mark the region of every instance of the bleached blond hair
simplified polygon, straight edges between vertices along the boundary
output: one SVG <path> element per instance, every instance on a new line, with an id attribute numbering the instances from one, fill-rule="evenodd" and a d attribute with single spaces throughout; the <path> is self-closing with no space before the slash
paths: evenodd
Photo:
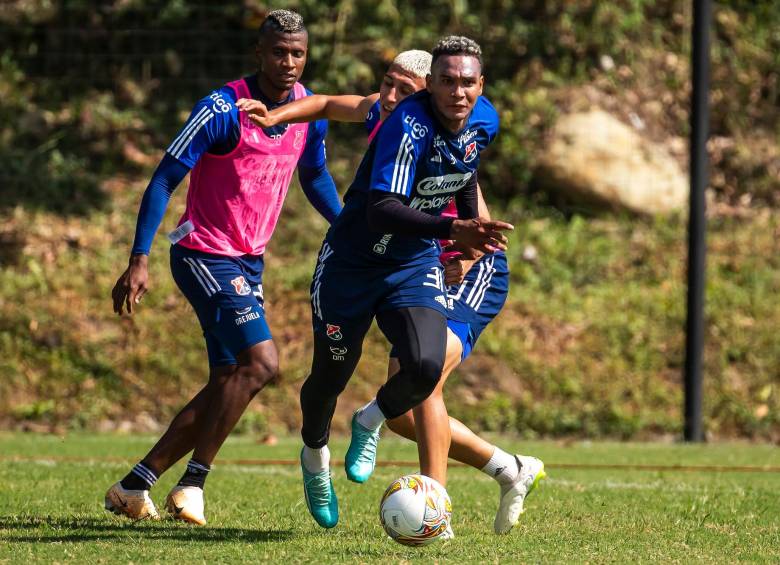
<path id="1" fill-rule="evenodd" d="M 425 78 L 430 72 L 432 57 L 431 53 L 421 50 L 408 50 L 400 53 L 395 57 L 392 63 L 398 66 L 404 71 L 418 78 Z"/>

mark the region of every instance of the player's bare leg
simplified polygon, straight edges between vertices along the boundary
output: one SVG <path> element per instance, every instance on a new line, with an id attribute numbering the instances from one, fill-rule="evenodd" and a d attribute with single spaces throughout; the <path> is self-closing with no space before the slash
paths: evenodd
<path id="1" fill-rule="evenodd" d="M 203 497 L 203 485 L 216 454 L 254 396 L 277 375 L 278 357 L 273 341 L 267 340 L 249 348 L 237 355 L 238 364 L 212 369 L 209 382 L 176 416 L 166 432 L 142 461 L 119 483 L 113 486 L 106 495 L 106 508 L 136 518 L 158 516 L 147 492 L 159 476 L 189 452 L 195 450 L 185 473 L 166 499 L 166 507 L 175 518 L 201 525 L 205 524 Z M 122 503 L 137 500 L 135 505 Z"/>
<path id="2" fill-rule="evenodd" d="M 156 471 L 158 476 L 166 471 L 183 457 L 195 448 L 196 441 L 201 431 L 201 427 L 206 417 L 211 399 L 218 389 L 235 370 L 235 365 L 211 368 L 209 381 L 172 420 L 167 430 L 145 457 L 142 461 Z"/>
<path id="3" fill-rule="evenodd" d="M 481 470 L 489 461 L 496 447 L 479 437 L 464 424 L 455 418 L 448 417 L 451 436 L 451 442 L 448 456 L 458 461 Z M 448 377 L 460 362 L 462 347 L 460 340 L 448 329 L 447 355 L 441 380 L 432 394 L 429 401 L 438 395 L 439 400 L 443 402 L 443 387 Z M 389 428 L 394 432 L 415 442 L 417 438 L 414 412 L 410 411 L 403 415 L 387 422 Z M 390 358 L 387 375 L 395 374 L 399 369 L 398 359 Z"/>
<path id="4" fill-rule="evenodd" d="M 236 366 L 212 367 L 208 382 L 174 418 L 164 434 L 136 467 L 121 481 L 113 485 L 106 494 L 106 508 L 118 514 L 123 514 L 134 519 L 150 518 L 155 519 L 160 518 L 149 494 L 149 490 L 159 476 L 183 457 L 194 449 L 197 437 L 208 410 L 211 396 L 229 374 L 234 372 Z"/>
<path id="5" fill-rule="evenodd" d="M 500 502 L 494 523 L 494 532 L 502 534 L 508 533 L 517 522 L 524 509 L 524 499 L 546 475 L 543 462 L 534 457 L 509 454 L 479 437 L 459 420 L 448 417 L 451 439 L 449 457 L 480 470 L 495 479 L 500 484 Z M 439 402 L 443 405 L 443 387 L 449 375 L 460 362 L 461 348 L 460 340 L 448 330 L 447 356 L 442 377 L 435 391 L 422 404 Z M 387 422 L 389 429 L 413 441 L 417 441 L 419 424 L 415 420 L 421 417 L 418 411 L 412 410 L 401 416 Z M 389 374 L 394 374 L 398 369 L 398 360 L 390 359 Z M 423 452 L 418 443 L 421 467 L 423 467 Z M 434 466 L 429 472 L 439 472 Z M 427 474 L 424 467 L 422 473 Z M 451 343 L 457 342 L 456 346 Z"/>
<path id="6" fill-rule="evenodd" d="M 412 410 L 414 434 L 417 439 L 418 453 L 422 474 L 437 480 L 441 484 L 446 486 L 448 454 L 450 450 L 451 436 L 451 429 L 449 423 L 449 418 L 443 398 L 443 385 L 446 378 L 460 361 L 461 349 L 460 340 L 448 329 L 447 349 L 442 377 L 431 395 Z"/>
<path id="7" fill-rule="evenodd" d="M 265 340 L 237 354 L 238 363 L 232 373 L 224 378 L 220 386 L 211 395 L 205 419 L 200 427 L 193 455 L 193 459 L 209 466 L 227 437 L 233 429 L 249 404 L 256 394 L 278 375 L 278 355 L 276 347 L 272 340 Z"/>
<path id="8" fill-rule="evenodd" d="M 208 397 L 209 402 L 204 415 L 199 421 L 192 459 L 188 463 L 187 470 L 179 482 L 169 494 L 166 500 L 166 508 L 174 518 L 203 526 L 206 522 L 204 513 L 203 486 L 211 465 L 218 451 L 254 396 L 269 382 L 275 378 L 278 371 L 278 355 L 273 341 L 265 340 L 237 354 L 237 365 L 219 381 L 219 385 L 212 390 Z"/>

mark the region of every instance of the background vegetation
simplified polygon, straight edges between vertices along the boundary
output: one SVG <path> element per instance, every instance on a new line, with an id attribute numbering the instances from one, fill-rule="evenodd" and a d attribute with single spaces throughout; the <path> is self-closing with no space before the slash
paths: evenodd
<path id="1" fill-rule="evenodd" d="M 650 219 L 604 215 L 554 204 L 533 186 L 533 171 L 547 133 L 559 114 L 597 104 L 630 123 L 643 123 L 643 135 L 664 143 L 684 166 L 687 150 L 691 10 L 688 2 L 671 0 L 424 2 L 406 0 L 200 4 L 177 0 L 137 1 L 17 0 L 4 3 L 0 22 L 0 422 L 25 429 L 157 429 L 201 385 L 208 369 L 195 317 L 169 278 L 166 245 L 158 241 L 152 251 L 152 289 L 136 317 L 118 319 L 110 313 L 109 292 L 129 252 L 138 204 L 149 175 L 195 101 L 217 85 L 255 69 L 251 55 L 257 27 L 269 8 L 288 6 L 302 11 L 310 31 L 310 60 L 303 79 L 317 92 L 372 92 L 386 63 L 402 48 L 430 48 L 442 33 L 463 33 L 480 40 L 486 55 L 487 94 L 502 114 L 502 131 L 481 172 L 494 214 L 517 224 L 510 252 L 513 286 L 507 307 L 448 386 L 450 411 L 480 429 L 515 431 L 528 437 L 565 435 L 627 437 L 676 436 L 681 430 L 685 252 L 685 216 Z M 713 42 L 710 217 L 706 307 L 705 410 L 709 435 L 780 439 L 780 219 L 780 135 L 779 131 L 780 1 L 716 2 Z M 281 352 L 283 377 L 279 385 L 262 393 L 240 425 L 243 430 L 268 434 L 298 428 L 297 393 L 309 364 L 308 283 L 325 224 L 294 189 L 269 252 L 266 285 L 271 323 Z M 374 329 L 358 371 L 340 405 L 338 423 L 384 379 L 387 345 Z M 365 144 L 356 125 L 332 125 L 328 141 L 331 169 L 341 190 L 345 189 Z M 179 188 L 160 231 L 171 230 L 183 208 L 185 187 Z"/>

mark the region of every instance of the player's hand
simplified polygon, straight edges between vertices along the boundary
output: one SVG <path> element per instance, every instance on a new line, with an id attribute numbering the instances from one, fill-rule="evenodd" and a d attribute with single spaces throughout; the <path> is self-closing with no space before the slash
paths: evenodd
<path id="1" fill-rule="evenodd" d="M 472 264 L 481 258 L 486 253 L 463 245 L 456 241 L 454 241 L 443 251 L 448 252 L 456 252 L 461 255 L 460 260 L 468 260 Z"/>
<path id="2" fill-rule="evenodd" d="M 492 253 L 498 250 L 505 251 L 508 238 L 501 232 L 514 230 L 514 226 L 506 222 L 495 220 L 486 220 L 482 218 L 477 218 L 466 220 L 456 219 L 453 223 L 451 228 L 450 237 L 461 245 L 485 253 Z"/>
<path id="3" fill-rule="evenodd" d="M 148 289 L 148 256 L 139 254 L 131 256 L 128 268 L 125 271 L 118 279 L 112 291 L 113 307 L 114 312 L 121 316 L 124 307 L 129 315 L 132 313 L 134 305 L 139 303 Z"/>
<path id="4" fill-rule="evenodd" d="M 266 106 L 260 101 L 252 99 L 241 98 L 236 102 L 236 106 L 247 114 L 250 119 L 262 128 L 268 128 L 276 125 L 276 121 L 272 117 Z"/>
<path id="5" fill-rule="evenodd" d="M 466 275 L 474 264 L 475 260 L 467 259 L 462 256 L 449 259 L 444 266 L 444 278 L 446 286 L 458 285 L 462 283 Z"/>

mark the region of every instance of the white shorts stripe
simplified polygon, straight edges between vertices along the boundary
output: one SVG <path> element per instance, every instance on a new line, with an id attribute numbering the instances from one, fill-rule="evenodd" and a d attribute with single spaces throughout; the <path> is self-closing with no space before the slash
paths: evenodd
<path id="1" fill-rule="evenodd" d="M 213 295 L 217 290 L 211 288 L 210 282 L 205 279 L 203 275 L 196 266 L 194 262 L 191 258 L 184 257 L 183 259 L 189 266 L 195 277 L 198 281 L 206 293 L 209 297 Z"/>
<path id="2" fill-rule="evenodd" d="M 481 297 L 483 297 L 486 290 L 489 286 L 490 280 L 492 277 L 492 265 L 491 258 L 487 258 L 483 260 L 484 266 L 484 272 L 480 272 L 481 275 L 475 283 L 474 289 L 476 290 L 473 297 L 466 303 L 476 311 L 478 307 L 477 304 L 481 301 Z"/>
<path id="3" fill-rule="evenodd" d="M 198 122 L 205 114 L 209 112 L 209 108 L 204 106 L 190 121 L 183 129 L 167 149 L 167 152 L 173 154 L 177 149 L 179 145 L 191 130 L 196 126 Z"/>
<path id="4" fill-rule="evenodd" d="M 484 261 L 479 261 L 479 272 L 474 282 L 473 286 L 466 299 L 466 304 L 471 306 L 472 300 L 477 292 L 478 286 L 479 288 L 479 283 L 483 275 L 485 266 Z"/>
<path id="5" fill-rule="evenodd" d="M 198 259 L 197 262 L 200 267 L 216 289 L 217 291 L 222 290 L 221 287 L 215 279 L 211 274 L 208 269 L 202 261 L 202 260 Z"/>
<path id="6" fill-rule="evenodd" d="M 474 311 L 478 311 L 485 297 L 486 293 L 490 286 L 492 280 L 492 276 L 497 272 L 493 265 L 494 261 L 493 256 L 491 258 L 485 261 L 489 261 L 487 268 L 488 273 L 485 278 L 482 290 L 479 294 L 479 298 L 473 306 Z"/>

